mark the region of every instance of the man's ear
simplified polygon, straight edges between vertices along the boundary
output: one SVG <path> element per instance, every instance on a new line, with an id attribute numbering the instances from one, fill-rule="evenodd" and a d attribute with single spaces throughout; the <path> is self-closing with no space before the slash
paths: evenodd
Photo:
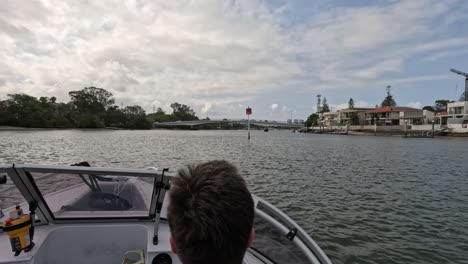
<path id="1" fill-rule="evenodd" d="M 251 234 L 250 232 L 248 243 L 248 247 L 252 247 L 251 246 L 255 238 L 255 231 L 253 227 L 252 226 Z"/>
<path id="2" fill-rule="evenodd" d="M 175 255 L 176 253 L 176 249 L 174 241 L 172 235 L 170 235 L 170 242 L 171 250 Z"/>

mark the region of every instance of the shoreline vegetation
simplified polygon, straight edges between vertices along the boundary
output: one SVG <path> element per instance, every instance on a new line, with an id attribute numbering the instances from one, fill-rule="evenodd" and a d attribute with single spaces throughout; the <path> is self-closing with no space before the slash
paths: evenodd
<path id="1" fill-rule="evenodd" d="M 189 106 L 175 102 L 171 104 L 172 113 L 168 114 L 159 107 L 154 113 L 147 114 L 141 106 L 137 105 L 132 105 L 121 108 L 115 104 L 115 100 L 112 93 L 102 88 L 92 87 L 85 87 L 84 89 L 69 92 L 70 102 L 57 102 L 56 97 L 42 97 L 38 98 L 23 93 L 19 94 L 9 94 L 7 100 L 0 100 L 0 130 L 43 129 L 66 129 L 70 128 L 103 129 L 151 129 L 154 122 L 182 121 L 200 120 Z"/>

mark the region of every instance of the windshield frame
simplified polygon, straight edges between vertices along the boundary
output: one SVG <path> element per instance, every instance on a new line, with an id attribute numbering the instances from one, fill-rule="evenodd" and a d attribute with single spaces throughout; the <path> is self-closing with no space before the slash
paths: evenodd
<path id="1" fill-rule="evenodd" d="M 101 222 L 146 221 L 150 222 L 155 220 L 157 204 L 162 204 L 164 200 L 164 195 L 160 195 L 162 189 L 164 189 L 162 183 L 165 178 L 170 177 L 166 171 L 166 175 L 161 171 L 137 169 L 127 169 L 111 168 L 56 166 L 23 164 L 15 164 L 11 166 L 0 165 L 0 172 L 7 173 L 28 203 L 37 203 L 36 213 L 39 219 L 38 225 L 52 223 L 78 223 Z M 57 218 L 49 207 L 44 196 L 39 189 L 31 173 L 80 174 L 91 174 L 121 176 L 128 176 L 153 178 L 154 180 L 150 206 L 148 210 L 148 214 L 144 216 L 139 216 L 112 214 L 108 216 L 92 217 L 61 217 Z"/>

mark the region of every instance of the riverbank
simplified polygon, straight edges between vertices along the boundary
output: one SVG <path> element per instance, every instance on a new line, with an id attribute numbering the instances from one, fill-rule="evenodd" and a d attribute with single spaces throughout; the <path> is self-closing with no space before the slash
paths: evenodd
<path id="1" fill-rule="evenodd" d="M 0 126 L 0 131 L 38 131 L 57 130 L 126 130 L 123 128 L 112 127 L 98 128 L 38 128 L 24 127 L 4 126 Z M 147 129 L 135 129 L 138 130 L 149 130 Z"/>
<path id="2" fill-rule="evenodd" d="M 193 127 L 185 126 L 163 127 L 141 128 L 126 128 L 114 127 L 92 128 L 76 128 L 78 127 L 68 128 L 61 127 L 55 128 L 40 128 L 24 127 L 4 126 L 0 126 L 0 131 L 32 131 L 55 130 L 188 130 L 247 130 L 247 126 L 224 126 L 220 127 L 216 126 L 201 126 Z M 264 128 L 262 127 L 251 126 L 250 130 L 264 130 Z M 275 128 L 274 130 L 286 130 L 289 128 Z"/>
<path id="3" fill-rule="evenodd" d="M 49 130 L 53 130 L 50 128 L 30 128 L 22 127 L 4 126 L 0 126 L 0 131 L 36 131 Z"/>
<path id="4" fill-rule="evenodd" d="M 446 137 L 468 137 L 468 129 L 466 132 L 462 130 L 458 129 L 452 129 L 448 128 L 442 129 L 438 128 L 433 131 L 427 129 L 423 130 L 416 127 L 416 129 L 405 129 L 398 126 L 382 126 L 376 127 L 372 126 L 374 129 L 363 129 L 362 127 L 358 129 L 354 128 L 338 127 L 332 128 L 334 129 L 320 127 L 304 128 L 298 131 L 304 133 L 327 134 L 350 135 L 380 136 L 397 136 L 411 138 L 423 138 Z"/>

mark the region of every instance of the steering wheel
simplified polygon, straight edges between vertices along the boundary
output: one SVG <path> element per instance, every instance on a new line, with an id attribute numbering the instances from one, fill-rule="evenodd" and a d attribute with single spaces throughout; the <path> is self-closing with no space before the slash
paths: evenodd
<path id="1" fill-rule="evenodd" d="M 89 205 L 91 209 L 95 209 L 111 211 L 129 210 L 132 206 L 128 200 L 116 195 L 110 193 L 98 192 L 100 191 L 96 192 L 93 192 L 90 196 Z"/>

